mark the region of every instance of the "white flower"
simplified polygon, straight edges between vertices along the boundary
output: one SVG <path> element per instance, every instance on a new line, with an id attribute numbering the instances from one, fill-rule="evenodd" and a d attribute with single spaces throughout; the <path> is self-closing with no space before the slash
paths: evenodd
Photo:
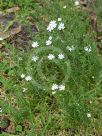
<path id="1" fill-rule="evenodd" d="M 52 41 L 52 36 L 49 36 L 48 40 L 46 41 L 46 45 L 51 45 L 52 43 L 51 39 Z"/>
<path id="2" fill-rule="evenodd" d="M 21 74 L 21 78 L 25 78 L 25 75 L 23 74 Z"/>
<path id="3" fill-rule="evenodd" d="M 87 113 L 87 117 L 90 118 L 91 116 L 91 114 L 89 113 Z"/>
<path id="4" fill-rule="evenodd" d="M 38 56 L 33 56 L 32 59 L 32 61 L 36 62 L 39 58 Z"/>
<path id="5" fill-rule="evenodd" d="M 39 46 L 38 42 L 37 41 L 32 43 L 32 47 L 35 48 Z"/>
<path id="6" fill-rule="evenodd" d="M 22 92 L 25 92 L 27 89 L 28 88 L 23 88 Z"/>
<path id="7" fill-rule="evenodd" d="M 75 2 L 75 6 L 78 6 L 79 4 L 79 0 L 76 0 Z"/>
<path id="8" fill-rule="evenodd" d="M 65 85 L 61 84 L 63 85 L 59 85 L 59 89 L 60 91 L 65 90 Z"/>
<path id="9" fill-rule="evenodd" d="M 91 52 L 92 50 L 90 46 L 88 47 L 84 47 L 84 50 L 87 52 Z"/>
<path id="10" fill-rule="evenodd" d="M 4 38 L 0 37 L 0 41 L 4 40 L 2 39 Z"/>
<path id="11" fill-rule="evenodd" d="M 62 19 L 63 18 L 58 18 L 58 21 L 61 21 Z"/>
<path id="12" fill-rule="evenodd" d="M 71 46 L 67 46 L 66 49 L 70 51 L 74 51 L 75 49 L 75 47 L 73 46 L 69 47 Z"/>
<path id="13" fill-rule="evenodd" d="M 54 28 L 53 28 L 49 25 L 47 28 L 47 29 L 50 33 Z"/>
<path id="14" fill-rule="evenodd" d="M 0 113 L 2 113 L 2 108 L 0 108 Z"/>
<path id="15" fill-rule="evenodd" d="M 64 8 L 65 10 L 67 6 L 66 5 L 62 7 Z"/>
<path id="16" fill-rule="evenodd" d="M 48 57 L 49 60 L 51 60 L 55 58 L 55 56 L 53 54 L 49 54 Z"/>
<path id="17" fill-rule="evenodd" d="M 55 20 L 51 20 L 50 23 L 50 24 L 52 27 L 56 27 L 56 25 L 57 25 Z"/>
<path id="18" fill-rule="evenodd" d="M 32 79 L 32 77 L 31 76 L 28 76 L 24 79 L 27 81 L 33 80 Z"/>
<path id="19" fill-rule="evenodd" d="M 59 54 L 58 57 L 58 59 L 64 59 L 64 57 L 65 59 L 64 54 Z"/>
<path id="20" fill-rule="evenodd" d="M 50 21 L 49 26 L 48 24 L 47 30 L 50 32 L 56 28 L 57 24 L 55 20 L 51 20 L 53 21 Z"/>
<path id="21" fill-rule="evenodd" d="M 52 43 L 52 41 L 51 40 L 47 40 L 46 43 L 46 45 L 51 45 Z"/>
<path id="22" fill-rule="evenodd" d="M 57 91 L 53 91 L 52 94 L 55 94 L 56 92 Z"/>
<path id="23" fill-rule="evenodd" d="M 57 84 L 53 84 L 51 88 L 51 90 L 57 90 L 58 89 L 58 85 Z"/>
<path id="24" fill-rule="evenodd" d="M 49 36 L 49 40 L 52 40 L 52 36 Z"/>
<path id="25" fill-rule="evenodd" d="M 58 30 L 62 30 L 65 29 L 64 23 L 60 22 L 62 23 L 59 23 L 58 28 Z"/>

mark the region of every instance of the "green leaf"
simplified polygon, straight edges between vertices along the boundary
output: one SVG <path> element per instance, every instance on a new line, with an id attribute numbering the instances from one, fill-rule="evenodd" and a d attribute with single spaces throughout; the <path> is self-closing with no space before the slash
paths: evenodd
<path id="1" fill-rule="evenodd" d="M 21 132 L 22 130 L 22 126 L 21 125 L 17 125 L 16 130 L 17 132 Z"/>

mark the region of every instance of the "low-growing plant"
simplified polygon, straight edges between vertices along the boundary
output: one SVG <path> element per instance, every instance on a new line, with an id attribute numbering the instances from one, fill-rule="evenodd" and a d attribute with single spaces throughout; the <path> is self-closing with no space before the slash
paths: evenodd
<path id="1" fill-rule="evenodd" d="M 26 45 L 26 49 L 18 50 L 17 48 L 13 48 L 11 44 L 6 40 L 0 41 L 7 50 L 7 53 L 1 51 L 0 56 L 1 60 L 0 67 L 0 83 L 1 85 L 0 114 L 1 117 L 7 117 L 10 121 L 10 126 L 13 126 L 10 133 L 23 136 L 24 135 L 33 136 L 52 136 L 56 135 L 57 136 L 61 135 L 65 136 L 70 135 L 94 135 L 95 133 L 99 135 L 101 134 L 101 118 L 102 114 L 101 107 L 102 98 L 101 93 L 102 87 L 101 83 L 102 81 L 101 74 L 102 65 L 99 57 L 97 51 L 96 43 L 94 39 L 96 34 L 93 30 L 90 24 L 90 21 L 84 19 L 89 15 L 86 12 L 74 5 L 74 1 L 69 0 L 59 1 L 49 1 L 51 0 L 41 2 L 37 1 L 28 1 L 26 0 L 24 4 L 22 1 L 11 2 L 13 5 L 18 4 L 21 8 L 21 13 L 19 10 L 18 18 L 22 24 L 26 23 L 26 16 L 31 16 L 38 29 L 38 33 L 31 33 L 30 46 Z M 24 19 L 22 17 L 24 12 Z M 8 1 L 4 3 L 8 4 Z M 43 7 L 46 5 L 46 8 Z"/>

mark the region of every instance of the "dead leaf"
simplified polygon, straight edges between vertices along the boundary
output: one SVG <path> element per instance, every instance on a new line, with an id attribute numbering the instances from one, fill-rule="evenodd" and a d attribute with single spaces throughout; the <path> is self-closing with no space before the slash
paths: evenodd
<path id="1" fill-rule="evenodd" d="M 3 47 L 3 46 L 4 45 L 0 44 L 0 49 Z"/>
<path id="2" fill-rule="evenodd" d="M 101 41 L 99 40 L 102 40 L 102 36 L 98 36 L 97 39 L 97 40 Z"/>
<path id="3" fill-rule="evenodd" d="M 18 7 L 12 7 L 14 8 L 6 9 L 5 12 L 10 13 L 15 12 L 21 9 Z"/>
<path id="4" fill-rule="evenodd" d="M 4 14 L 1 10 L 0 13 L 0 15 L 3 15 Z"/>
<path id="5" fill-rule="evenodd" d="M 15 132 L 14 125 L 14 124 L 10 122 L 10 124 L 6 130 L 4 130 L 8 133 L 14 133 Z"/>
<path id="6" fill-rule="evenodd" d="M 11 30 L 10 34 L 13 35 L 14 35 L 20 32 L 21 30 L 21 26 L 18 26 L 18 27 L 11 29 Z"/>
<path id="7" fill-rule="evenodd" d="M 10 119 L 9 121 L 8 117 L 5 116 L 1 116 L 0 119 L 1 120 L 0 127 L 0 132 L 2 132 L 6 130 L 8 128 L 10 124 Z"/>
<path id="8" fill-rule="evenodd" d="M 3 32 L 3 29 L 1 29 L 0 32 L 0 37 L 2 37 L 2 39 L 5 39 L 9 37 L 10 35 L 10 33 L 8 32 Z"/>

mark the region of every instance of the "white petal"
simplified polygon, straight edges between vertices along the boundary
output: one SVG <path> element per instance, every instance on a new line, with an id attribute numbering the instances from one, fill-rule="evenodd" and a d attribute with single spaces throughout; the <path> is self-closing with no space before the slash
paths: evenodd
<path id="1" fill-rule="evenodd" d="M 87 113 L 87 117 L 90 118 L 91 116 L 91 114 L 89 113 Z"/>
<path id="2" fill-rule="evenodd" d="M 46 43 L 46 45 L 51 45 L 52 43 L 52 41 L 51 40 L 47 40 Z"/>
<path id="3" fill-rule="evenodd" d="M 0 114 L 2 112 L 2 108 L 0 108 Z"/>
<path id="4" fill-rule="evenodd" d="M 25 78 L 25 75 L 23 74 L 21 74 L 21 78 Z"/>
<path id="5" fill-rule="evenodd" d="M 36 62 L 39 58 L 38 56 L 33 56 L 32 59 L 32 61 Z"/>
<path id="6" fill-rule="evenodd" d="M 60 22 L 62 23 L 59 23 L 58 28 L 58 30 L 62 30 L 65 29 L 64 23 Z"/>
<path id="7" fill-rule="evenodd" d="M 75 6 L 78 6 L 80 4 L 79 1 L 80 0 L 76 0 L 75 2 Z"/>
<path id="8" fill-rule="evenodd" d="M 4 40 L 2 39 L 4 38 L 0 37 L 0 41 Z"/>
<path id="9" fill-rule="evenodd" d="M 39 46 L 37 41 L 32 43 L 32 47 L 35 48 Z"/>
<path id="10" fill-rule="evenodd" d="M 55 20 L 51 20 L 47 28 L 48 31 L 50 32 L 54 30 L 56 28 L 57 24 Z"/>
<path id="11" fill-rule="evenodd" d="M 24 79 L 27 81 L 33 80 L 32 79 L 32 77 L 31 76 L 28 76 Z"/>
<path id="12" fill-rule="evenodd" d="M 84 50 L 87 52 L 91 52 L 92 50 L 90 45 L 89 47 L 87 46 L 83 48 L 85 49 Z"/>
<path id="13" fill-rule="evenodd" d="M 58 89 L 58 85 L 57 84 L 53 84 L 51 88 L 53 90 L 57 90 Z"/>
<path id="14" fill-rule="evenodd" d="M 56 92 L 57 91 L 53 91 L 52 94 L 55 94 Z"/>
<path id="15" fill-rule="evenodd" d="M 60 91 L 65 90 L 65 84 L 64 86 L 63 84 L 59 86 L 59 89 Z"/>
<path id="16" fill-rule="evenodd" d="M 64 57 L 65 59 L 64 54 L 59 54 L 58 57 L 58 59 L 64 59 Z"/>
<path id="17" fill-rule="evenodd" d="M 52 36 L 51 37 L 50 35 L 49 40 L 52 40 Z"/>
<path id="18" fill-rule="evenodd" d="M 63 18 L 58 18 L 58 21 L 61 21 L 62 19 Z"/>
<path id="19" fill-rule="evenodd" d="M 67 5 L 63 6 L 64 10 L 67 6 L 65 6 Z"/>
<path id="20" fill-rule="evenodd" d="M 48 57 L 49 60 L 51 60 L 55 58 L 55 56 L 53 54 L 49 54 Z"/>

